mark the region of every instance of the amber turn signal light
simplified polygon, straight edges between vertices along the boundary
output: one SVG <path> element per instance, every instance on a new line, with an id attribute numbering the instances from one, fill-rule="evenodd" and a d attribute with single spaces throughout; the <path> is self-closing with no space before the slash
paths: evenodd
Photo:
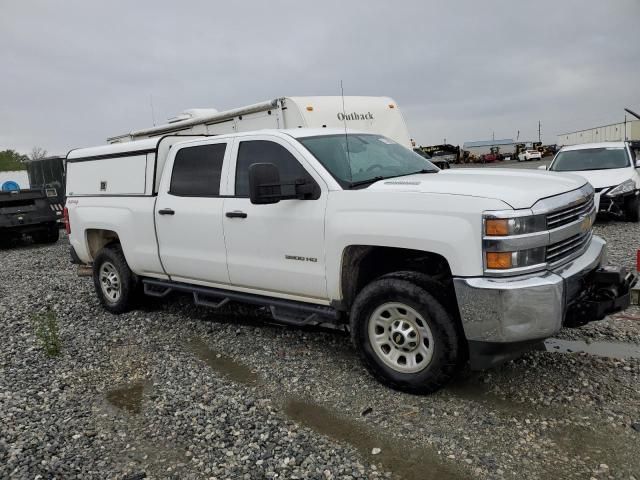
<path id="1" fill-rule="evenodd" d="M 509 225 L 507 219 L 487 219 L 485 222 L 485 231 L 486 235 L 493 236 L 505 236 L 509 234 Z"/>
<path id="2" fill-rule="evenodd" d="M 512 252 L 486 252 L 486 265 L 488 269 L 507 269 L 512 267 Z"/>

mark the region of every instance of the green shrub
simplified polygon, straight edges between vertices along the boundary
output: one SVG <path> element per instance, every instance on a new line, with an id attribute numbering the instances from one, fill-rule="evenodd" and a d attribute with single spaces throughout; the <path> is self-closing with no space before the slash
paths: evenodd
<path id="1" fill-rule="evenodd" d="M 24 163 L 28 157 L 24 155 L 18 153 L 12 150 L 5 150 L 0 152 L 0 171 L 11 171 L 26 170 L 26 166 Z"/>
<path id="2" fill-rule="evenodd" d="M 36 331 L 36 336 L 38 339 L 47 356 L 52 357 L 60 356 L 61 350 L 61 342 L 59 336 L 59 328 L 56 313 L 48 309 L 46 312 L 36 314 L 32 316 Z"/>

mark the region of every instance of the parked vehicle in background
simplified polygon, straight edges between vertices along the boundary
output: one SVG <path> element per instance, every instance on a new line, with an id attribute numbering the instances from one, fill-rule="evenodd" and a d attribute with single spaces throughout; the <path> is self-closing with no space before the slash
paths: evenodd
<path id="1" fill-rule="evenodd" d="M 0 244 L 6 245 L 24 234 L 30 235 L 36 243 L 55 243 L 59 237 L 59 231 L 56 214 L 51 208 L 45 191 L 41 189 L 22 189 L 13 188 L 0 191 Z"/>
<path id="2" fill-rule="evenodd" d="M 424 150 L 419 147 L 418 148 L 414 148 L 414 152 L 426 159 L 441 169 L 450 169 L 450 162 L 449 164 L 450 157 L 445 154 L 438 155 L 438 152 L 434 152 L 434 154 L 431 154 Z"/>
<path id="3" fill-rule="evenodd" d="M 441 145 L 419 146 L 413 150 L 422 155 L 424 153 L 428 154 L 430 157 L 425 156 L 425 158 L 429 158 L 432 163 L 436 164 L 439 168 L 444 169 L 450 168 L 450 165 L 456 163 L 461 163 L 461 151 L 460 147 L 449 144 L 439 144 Z"/>
<path id="4" fill-rule="evenodd" d="M 375 133 L 322 129 L 265 130 L 210 137 L 171 136 L 70 151 L 67 160 L 67 222 L 73 261 L 92 266 L 96 293 L 104 308 L 116 314 L 134 308 L 142 293 L 161 298 L 173 291 L 190 292 L 196 303 L 217 308 L 233 300 L 266 306 L 276 320 L 293 325 L 330 324 L 349 328 L 354 345 L 371 374 L 391 387 L 417 393 L 433 392 L 445 385 L 468 360 L 473 368 L 485 368 L 516 356 L 567 326 L 578 326 L 627 306 L 634 276 L 619 268 L 604 265 L 605 241 L 593 235 L 594 190 L 583 178 L 520 170 L 480 169 L 439 170 L 427 160 L 389 138 Z"/>
<path id="5" fill-rule="evenodd" d="M 480 161 L 483 163 L 491 163 L 496 162 L 500 160 L 502 160 L 502 158 L 500 154 L 500 148 L 498 147 L 491 147 L 489 153 L 484 154 L 480 156 Z"/>
<path id="6" fill-rule="evenodd" d="M 518 154 L 518 161 L 522 161 L 539 160 L 542 158 L 542 153 L 537 150 L 528 149 Z"/>
<path id="7" fill-rule="evenodd" d="M 65 157 L 54 156 L 56 157 L 48 157 L 36 160 L 27 160 L 25 164 L 27 168 L 31 188 L 44 190 L 52 209 L 58 218 L 59 222 L 62 220 L 63 210 L 65 202 Z"/>
<path id="8" fill-rule="evenodd" d="M 547 145 L 543 146 L 542 155 L 543 157 L 552 156 L 556 154 L 559 149 L 557 145 L 555 144 L 551 144 L 553 145 Z"/>
<path id="9" fill-rule="evenodd" d="M 640 221 L 640 162 L 632 152 L 633 144 L 626 142 L 605 142 L 565 146 L 557 153 L 548 169 L 553 172 L 574 173 L 580 175 L 592 184 L 599 198 L 599 211 L 635 222 Z"/>

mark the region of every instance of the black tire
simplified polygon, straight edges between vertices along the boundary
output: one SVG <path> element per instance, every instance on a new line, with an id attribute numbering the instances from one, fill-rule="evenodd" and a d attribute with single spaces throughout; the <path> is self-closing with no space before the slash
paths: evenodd
<path id="1" fill-rule="evenodd" d="M 16 240 L 16 236 L 14 234 L 5 232 L 1 230 L 0 231 L 0 248 L 10 248 L 14 244 Z"/>
<path id="2" fill-rule="evenodd" d="M 626 217 L 627 221 L 634 222 L 640 222 L 640 196 L 635 196 L 627 202 L 625 210 Z"/>
<path id="3" fill-rule="evenodd" d="M 59 239 L 59 229 L 57 225 L 50 225 L 44 229 L 33 234 L 32 233 L 33 242 L 41 244 L 51 244 L 56 243 Z"/>
<path id="4" fill-rule="evenodd" d="M 120 314 L 129 311 L 135 307 L 141 295 L 141 283 L 139 279 L 130 269 L 126 261 L 125 257 L 119 244 L 112 244 L 101 249 L 94 260 L 93 267 L 93 279 L 96 293 L 100 302 L 105 309 L 114 314 Z M 116 297 L 112 292 L 106 285 L 103 290 L 103 277 L 105 277 L 107 267 L 109 272 L 115 274 L 118 280 L 118 293 Z M 116 282 L 111 283 L 112 287 Z"/>
<path id="5" fill-rule="evenodd" d="M 435 392 L 450 382 L 466 359 L 466 351 L 464 347 L 464 335 L 454 313 L 449 311 L 429 292 L 429 288 L 421 284 L 421 280 L 426 276 L 409 272 L 400 272 L 379 278 L 363 288 L 354 301 L 350 317 L 351 338 L 365 366 L 375 378 L 394 389 L 415 394 L 426 394 Z M 432 355 L 430 361 L 419 371 L 407 373 L 390 367 L 372 345 L 369 334 L 369 326 L 374 313 L 393 303 L 405 305 L 419 314 L 426 323 L 431 334 L 432 344 Z M 372 328 L 377 329 L 375 323 Z"/>

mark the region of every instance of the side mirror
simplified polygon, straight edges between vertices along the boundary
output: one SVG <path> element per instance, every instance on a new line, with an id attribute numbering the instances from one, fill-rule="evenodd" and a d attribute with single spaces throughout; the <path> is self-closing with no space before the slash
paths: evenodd
<path id="1" fill-rule="evenodd" d="M 252 204 L 271 204 L 278 203 L 282 198 L 280 178 L 278 167 L 272 163 L 255 163 L 250 165 L 248 171 L 250 200 Z"/>
<path id="2" fill-rule="evenodd" d="M 636 159 L 635 164 L 636 168 L 640 168 L 640 158 L 638 159 Z"/>
<path id="3" fill-rule="evenodd" d="M 536 168 L 539 170 L 547 170 L 548 168 L 547 166 L 543 165 L 540 166 Z"/>

